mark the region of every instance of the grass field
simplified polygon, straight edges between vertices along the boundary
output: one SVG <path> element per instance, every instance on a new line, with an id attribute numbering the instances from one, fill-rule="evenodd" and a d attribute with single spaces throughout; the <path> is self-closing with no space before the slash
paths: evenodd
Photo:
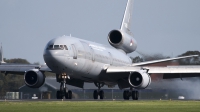
<path id="1" fill-rule="evenodd" d="M 132 112 L 187 112 L 199 112 L 200 110 L 200 101 L 70 101 L 63 101 L 65 102 L 59 101 L 61 102 L 57 101 L 44 102 L 40 101 L 36 102 L 29 102 L 24 101 L 20 102 L 0 102 L 0 112 L 125 112 L 123 111 Z"/>

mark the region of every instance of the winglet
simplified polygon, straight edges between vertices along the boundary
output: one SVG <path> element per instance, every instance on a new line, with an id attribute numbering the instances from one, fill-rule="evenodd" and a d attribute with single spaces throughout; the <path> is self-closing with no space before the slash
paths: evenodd
<path id="1" fill-rule="evenodd" d="M 133 6 L 133 4 L 134 0 L 128 0 L 126 8 L 124 15 L 124 16 L 121 26 L 121 30 L 124 31 L 129 34 L 132 35 L 131 31 L 130 30 L 132 18 Z"/>
<path id="2" fill-rule="evenodd" d="M 5 63 L 3 59 L 3 50 L 2 45 L 1 43 L 0 54 L 0 64 Z"/>

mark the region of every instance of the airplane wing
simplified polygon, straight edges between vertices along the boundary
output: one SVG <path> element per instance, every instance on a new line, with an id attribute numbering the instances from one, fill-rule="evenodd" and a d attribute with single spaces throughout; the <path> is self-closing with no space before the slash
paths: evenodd
<path id="1" fill-rule="evenodd" d="M 146 73 L 151 74 L 163 74 L 163 79 L 177 78 L 192 77 L 200 77 L 200 66 L 169 66 L 165 67 L 155 66 L 146 66 L 150 64 L 151 64 L 164 62 L 169 61 L 182 59 L 194 57 L 198 57 L 198 55 L 192 55 L 190 56 L 186 56 L 174 58 L 166 59 L 151 61 L 144 62 L 132 64 L 131 66 L 111 66 L 107 67 L 106 72 L 106 73 L 110 74 L 111 77 L 115 77 L 115 81 L 116 80 L 123 78 L 128 77 L 131 72 L 136 72 L 142 70 L 146 70 Z"/>
<path id="2" fill-rule="evenodd" d="M 149 61 L 138 63 L 133 63 L 132 66 L 142 66 L 151 64 L 164 62 L 169 61 L 178 60 L 188 58 L 195 57 L 199 57 L 199 55 L 192 55 L 188 56 L 184 56 L 175 58 L 163 59 L 159 60 Z"/>
<path id="3" fill-rule="evenodd" d="M 107 69 L 106 73 L 123 73 L 121 74 L 135 72 L 142 70 L 147 70 L 145 71 L 149 74 L 163 74 L 163 79 L 177 78 L 192 77 L 200 77 L 200 66 L 169 66 L 165 67 L 153 66 L 146 66 L 142 67 L 132 66 L 125 66 L 121 67 L 115 66 L 111 66 Z M 130 74 L 125 75 L 121 76 L 121 78 L 128 77 L 126 76 Z"/>
<path id="4" fill-rule="evenodd" d="M 15 73 L 20 75 L 24 75 L 25 72 L 30 70 L 33 69 L 38 69 L 42 72 L 51 72 L 51 69 L 47 67 L 49 66 L 43 65 L 39 65 L 25 64 L 2 64 L 1 63 L 0 68 L 1 73 L 5 73 L 6 74 L 11 73 Z"/>
<path id="5" fill-rule="evenodd" d="M 3 59 L 3 49 L 1 45 L 0 50 L 0 72 L 3 73 L 7 74 L 10 73 L 22 75 L 24 75 L 24 73 L 28 71 L 33 69 L 37 69 L 42 72 L 51 72 L 52 70 L 46 65 L 42 65 L 26 64 L 17 64 L 5 63 Z"/>
<path id="6" fill-rule="evenodd" d="M 166 73 L 192 73 L 190 74 L 195 73 L 199 73 L 200 75 L 200 66 L 168 66 L 166 67 L 152 66 L 137 67 L 131 66 L 122 66 L 124 67 L 118 66 L 110 66 L 107 70 L 106 72 L 109 73 L 129 72 L 135 72 L 141 70 L 147 70 L 147 73 L 151 74 L 153 73 L 157 74 Z"/>

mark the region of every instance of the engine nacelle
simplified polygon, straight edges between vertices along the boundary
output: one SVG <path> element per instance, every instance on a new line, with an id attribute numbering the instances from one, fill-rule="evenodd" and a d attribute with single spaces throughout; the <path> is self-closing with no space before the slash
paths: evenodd
<path id="1" fill-rule="evenodd" d="M 28 71 L 27 71 L 24 76 L 25 83 L 28 87 L 33 88 L 38 88 L 42 86 L 44 84 L 45 80 L 45 76 L 42 72 L 37 69 L 33 69 Z"/>
<path id="2" fill-rule="evenodd" d="M 139 72 L 134 72 L 129 75 L 128 79 L 129 83 L 133 88 L 140 89 L 144 89 L 148 87 L 150 85 L 151 81 L 151 77 L 149 76 L 150 75 L 145 72 L 147 71 L 137 71 Z"/>
<path id="3" fill-rule="evenodd" d="M 110 44 L 114 47 L 118 49 L 121 49 L 127 53 L 130 53 L 136 50 L 137 46 L 137 44 L 134 38 L 128 34 L 120 30 L 113 30 L 109 33 L 108 38 L 108 40 Z"/>

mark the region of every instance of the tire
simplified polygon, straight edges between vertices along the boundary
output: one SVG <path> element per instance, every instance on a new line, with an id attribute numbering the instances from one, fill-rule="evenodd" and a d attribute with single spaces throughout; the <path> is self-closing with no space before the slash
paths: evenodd
<path id="1" fill-rule="evenodd" d="M 70 98 L 68 96 L 68 92 L 65 91 L 65 99 L 66 99 Z"/>
<path id="2" fill-rule="evenodd" d="M 56 95 L 57 99 L 62 99 L 61 92 L 59 91 L 57 91 Z"/>
<path id="3" fill-rule="evenodd" d="M 129 100 L 130 96 L 129 94 L 129 90 L 127 90 L 126 93 L 126 100 Z"/>
<path id="4" fill-rule="evenodd" d="M 68 99 L 72 99 L 72 91 L 70 89 L 68 92 Z"/>
<path id="5" fill-rule="evenodd" d="M 98 99 L 98 94 L 97 90 L 94 90 L 93 97 L 94 99 Z"/>
<path id="6" fill-rule="evenodd" d="M 135 100 L 136 98 L 136 91 L 132 91 L 132 99 Z"/>
<path id="7" fill-rule="evenodd" d="M 129 91 L 127 90 L 125 90 L 123 94 L 124 101 L 125 100 L 129 100 Z"/>
<path id="8" fill-rule="evenodd" d="M 135 94 L 136 94 L 135 97 L 136 95 L 135 100 L 138 100 L 139 96 L 139 92 L 137 90 Z"/>
<path id="9" fill-rule="evenodd" d="M 124 89 L 123 96 L 124 100 L 128 99 L 127 98 L 126 95 L 126 91 Z"/>
<path id="10" fill-rule="evenodd" d="M 99 93 L 100 97 L 100 99 L 104 99 L 104 91 L 102 89 Z"/>
<path id="11" fill-rule="evenodd" d="M 138 100 L 139 96 L 139 92 L 137 91 L 132 91 L 132 99 L 134 100 Z"/>

